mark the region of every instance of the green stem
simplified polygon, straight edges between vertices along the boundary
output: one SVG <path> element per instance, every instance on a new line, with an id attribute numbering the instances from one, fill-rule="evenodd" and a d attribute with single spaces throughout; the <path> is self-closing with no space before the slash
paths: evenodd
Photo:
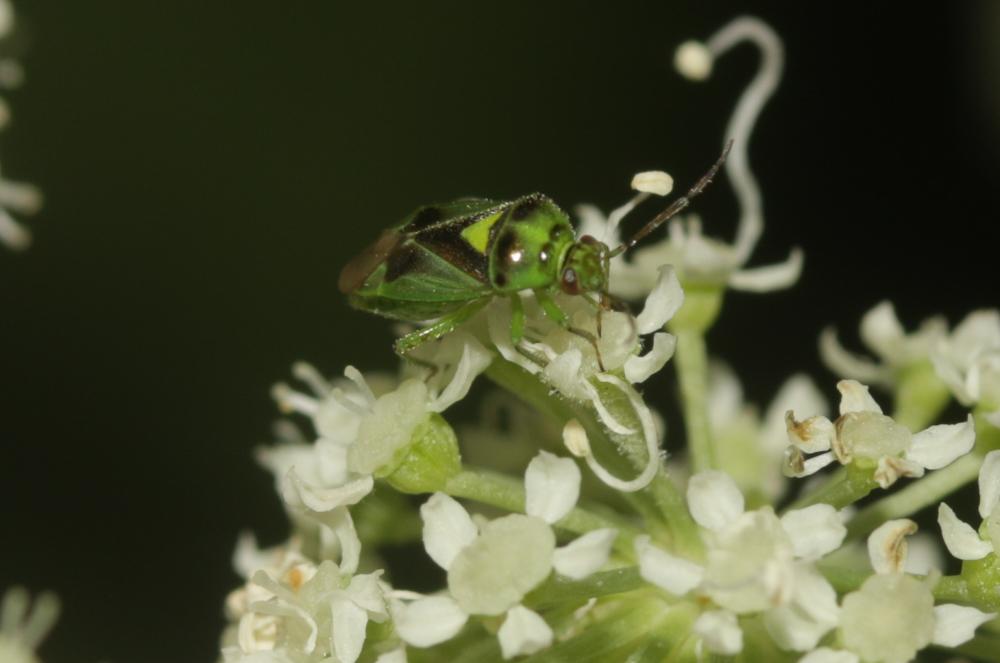
<path id="1" fill-rule="evenodd" d="M 949 652 L 956 652 L 987 662 L 995 662 L 1000 651 L 1000 636 L 981 632 L 969 641 L 960 645 Z"/>
<path id="2" fill-rule="evenodd" d="M 600 620 L 590 624 L 578 634 L 568 639 L 557 643 L 550 648 L 526 659 L 524 663 L 600 662 L 625 659 L 629 648 L 636 648 L 653 633 L 668 634 L 675 640 L 685 638 L 698 613 L 691 604 L 682 604 L 671 607 L 653 598 L 645 600 L 631 601 L 617 609 L 603 615 Z"/>
<path id="3" fill-rule="evenodd" d="M 642 580 L 637 566 L 629 566 L 593 574 L 582 580 L 573 580 L 556 574 L 525 597 L 524 603 L 533 609 L 541 611 L 563 603 L 585 601 L 589 599 L 627 592 L 649 586 Z"/>
<path id="4" fill-rule="evenodd" d="M 525 490 L 522 482 L 506 475 L 485 470 L 464 469 L 448 480 L 445 486 L 445 492 L 452 496 L 469 499 L 513 512 L 523 513 L 525 509 Z M 596 529 L 611 528 L 620 531 L 615 547 L 629 558 L 634 557 L 633 544 L 634 539 L 641 531 L 624 519 L 610 518 L 606 515 L 599 515 L 581 507 L 576 507 L 566 516 L 556 523 L 557 526 L 578 534 L 583 534 Z"/>
<path id="5" fill-rule="evenodd" d="M 926 507 L 939 502 L 946 496 L 977 478 L 982 459 L 975 454 L 969 454 L 960 458 L 947 467 L 934 471 L 904 488 L 873 503 L 861 510 L 848 524 L 848 536 L 854 538 L 863 536 L 888 520 L 911 515 Z"/>
<path id="6" fill-rule="evenodd" d="M 708 367 L 707 352 L 704 336 L 700 332 L 681 328 L 675 330 L 677 338 L 676 360 L 683 412 L 687 434 L 687 447 L 691 461 L 692 469 L 695 473 L 716 467 L 716 456 L 713 444 L 708 409 Z"/>
<path id="7" fill-rule="evenodd" d="M 877 485 L 873 478 L 873 471 L 859 468 L 855 464 L 850 464 L 833 473 L 827 481 L 815 490 L 801 497 L 785 509 L 785 511 L 800 509 L 819 503 L 829 504 L 838 509 L 845 507 L 868 495 Z"/>
<path id="8" fill-rule="evenodd" d="M 970 589 L 966 581 L 960 576 L 945 576 L 940 578 L 933 590 L 934 597 L 938 601 L 953 602 L 965 604 L 975 604 L 974 598 L 971 594 Z"/>
<path id="9" fill-rule="evenodd" d="M 572 419 L 579 421 L 586 431 L 592 448 L 613 451 L 604 455 L 602 462 L 610 470 L 623 475 L 642 467 L 646 458 L 628 459 L 614 451 L 620 447 L 599 422 L 591 407 L 559 396 L 547 385 L 523 369 L 509 362 L 499 359 L 491 364 L 486 374 L 494 382 L 539 411 L 551 417 L 561 425 Z M 691 554 L 701 549 L 697 528 L 688 511 L 685 502 L 662 469 L 650 486 L 637 493 L 630 493 L 626 498 L 646 522 L 647 529 L 654 535 L 666 529 L 679 551 Z"/>

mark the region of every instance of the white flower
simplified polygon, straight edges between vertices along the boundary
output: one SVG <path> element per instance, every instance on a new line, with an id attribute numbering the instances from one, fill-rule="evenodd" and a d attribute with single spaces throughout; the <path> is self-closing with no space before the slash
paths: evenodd
<path id="1" fill-rule="evenodd" d="M 32 185 L 8 180 L 0 174 L 0 243 L 15 249 L 24 249 L 30 244 L 31 238 L 29 231 L 16 221 L 13 214 L 32 215 L 41 207 L 42 198 L 38 189 Z M 20 63 L 11 58 L 0 58 L 0 88 L 7 89 L 18 86 L 22 78 Z M 9 0 L 1 0 L 0 5 L 0 39 L 7 38 L 14 28 L 15 20 L 13 8 Z M 10 112 L 6 102 L 0 97 L 0 127 L 5 126 L 9 120 Z"/>
<path id="2" fill-rule="evenodd" d="M 760 69 L 738 103 L 724 135 L 734 143 L 724 166 L 739 201 L 741 212 L 736 238 L 732 245 L 703 235 L 698 217 L 676 218 L 669 223 L 667 239 L 637 249 L 628 261 L 621 255 L 612 261 L 611 291 L 615 294 L 630 299 L 641 297 L 653 287 L 652 275 L 660 264 L 673 264 L 683 284 L 704 284 L 755 292 L 769 291 L 788 287 L 795 283 L 801 271 L 803 259 L 801 251 L 795 248 L 784 263 L 756 268 L 745 268 L 763 228 L 762 198 L 757 184 L 748 164 L 747 151 L 752 131 L 759 113 L 779 82 L 783 65 L 782 45 L 779 38 L 767 25 L 756 19 L 742 17 L 722 28 L 705 45 L 689 41 L 679 47 L 675 62 L 680 73 L 696 80 L 703 80 L 710 75 L 714 60 L 739 43 L 747 40 L 759 48 L 762 54 Z M 621 243 L 617 233 L 617 223 L 645 197 L 638 196 L 605 219 L 594 206 L 580 206 L 577 211 L 581 221 L 581 233 L 591 234 L 612 247 Z"/>
<path id="3" fill-rule="evenodd" d="M 731 655 L 740 652 L 736 615 L 763 613 L 764 623 L 773 640 L 782 648 L 797 651 L 808 651 L 837 623 L 838 613 L 835 590 L 815 569 L 812 562 L 839 548 L 847 532 L 839 515 L 830 505 L 821 504 L 790 512 L 779 518 L 770 507 L 745 512 L 743 497 L 733 480 L 723 472 L 712 470 L 694 475 L 689 482 L 687 498 L 692 517 L 703 528 L 707 554 L 705 566 L 673 555 L 653 545 L 647 537 L 637 537 L 635 545 L 641 577 L 674 595 L 683 595 L 692 592 L 708 598 L 722 610 L 703 618 L 702 627 L 713 635 L 702 640 L 710 652 Z M 719 626 L 721 630 L 709 629 L 708 624 Z"/>
<path id="4" fill-rule="evenodd" d="M 352 496 L 360 485 L 370 486 L 373 473 L 389 474 L 412 439 L 414 431 L 432 415 L 443 411 L 466 395 L 476 377 L 488 367 L 493 355 L 470 335 L 456 331 L 453 341 L 461 356 L 445 370 L 438 371 L 430 380 L 410 378 L 392 388 L 382 383 L 378 397 L 361 372 L 349 365 L 345 370 L 345 380 L 331 384 L 305 363 L 294 366 L 295 374 L 312 388 L 312 395 L 295 391 L 283 383 L 275 386 L 274 395 L 283 409 L 304 414 L 310 417 L 319 436 L 315 445 L 293 444 L 266 449 L 261 454 L 261 460 L 280 478 L 283 494 L 287 497 L 301 488 L 314 495 L 334 496 L 328 491 L 340 491 L 349 485 Z"/>
<path id="5" fill-rule="evenodd" d="M 275 652 L 259 660 L 329 661 L 332 654 L 339 663 L 354 663 L 362 653 L 368 621 L 385 622 L 389 617 L 386 593 L 391 590 L 380 580 L 381 570 L 368 574 L 353 574 L 329 560 L 317 565 L 300 554 L 295 543 L 268 551 L 257 551 L 252 539 L 244 538 L 238 547 L 235 559 L 238 571 L 249 579 L 245 586 L 233 592 L 227 600 L 227 609 L 230 619 L 237 620 L 236 646 L 240 656 L 231 646 L 225 660 L 252 661 L 259 652 Z"/>
<path id="6" fill-rule="evenodd" d="M 853 380 L 841 380 L 837 386 L 841 393 L 840 416 L 834 423 L 820 414 L 799 422 L 791 410 L 786 413 L 788 438 L 792 445 L 788 451 L 788 473 L 798 477 L 811 475 L 835 460 L 843 464 L 861 461 L 875 466 L 874 479 L 883 488 L 890 487 L 900 476 L 921 477 L 925 471 L 943 468 L 971 450 L 975 441 L 975 429 L 971 414 L 964 423 L 949 425 L 935 425 L 915 434 L 883 413 L 880 407 L 870 395 L 867 387 Z M 817 454 L 808 458 L 802 454 Z"/>
<path id="7" fill-rule="evenodd" d="M 939 342 L 930 357 L 938 374 L 962 405 L 978 405 L 991 413 L 987 418 L 995 425 L 1000 426 L 1000 313 L 996 310 L 979 310 L 970 314 L 957 326 L 949 337 Z"/>
<path id="8" fill-rule="evenodd" d="M 895 384 L 901 371 L 917 363 L 929 361 L 933 350 L 947 337 L 947 323 L 941 315 L 927 319 L 913 333 L 907 333 L 898 319 L 893 304 L 887 300 L 876 305 L 863 316 L 860 325 L 860 338 L 877 358 L 877 362 L 854 354 L 842 347 L 832 326 L 824 330 L 820 337 L 820 354 L 825 363 L 840 376 L 871 384 L 889 387 Z"/>
<path id="9" fill-rule="evenodd" d="M 59 613 L 59 603 L 54 595 L 46 593 L 40 595 L 36 598 L 32 609 L 27 591 L 22 588 L 12 588 L 5 593 L 0 604 L 0 660 L 4 663 L 40 663 L 35 651 L 54 625 Z"/>
<path id="10" fill-rule="evenodd" d="M 869 557 L 876 574 L 867 579 L 860 589 L 845 596 L 842 605 L 840 627 L 844 647 L 864 660 L 902 663 L 913 659 L 917 652 L 929 645 L 956 646 L 972 638 L 976 627 L 996 616 L 973 608 L 947 604 L 935 606 L 931 589 L 937 576 L 919 579 L 903 574 L 907 555 L 905 537 L 916 531 L 916 525 L 910 520 L 893 520 L 885 523 L 874 531 L 868 539 Z"/>
<path id="11" fill-rule="evenodd" d="M 974 560 L 981 559 L 991 553 L 1000 554 L 1000 451 L 994 450 L 987 454 L 980 469 L 978 481 L 980 496 L 978 511 L 985 525 L 985 541 L 973 527 L 958 518 L 952 509 L 945 503 L 940 504 L 938 514 L 938 522 L 941 529 L 945 544 L 951 554 L 960 560 Z"/>
<path id="12" fill-rule="evenodd" d="M 802 374 L 793 375 L 785 381 L 761 417 L 753 406 L 744 403 L 742 386 L 733 372 L 722 363 L 714 362 L 710 365 L 708 400 L 709 419 L 719 467 L 733 478 L 742 491 L 752 499 L 766 498 L 771 503 L 784 494 L 788 483 L 782 472 L 781 465 L 788 443 L 784 413 L 791 410 L 826 414 L 828 406 L 824 398 L 810 378 Z"/>
<path id="13" fill-rule="evenodd" d="M 600 420 L 610 432 L 621 435 L 641 434 L 646 446 L 647 458 L 646 466 L 638 476 L 630 480 L 619 479 L 600 466 L 592 456 L 586 456 L 588 465 L 603 482 L 620 491 L 633 492 L 649 485 L 660 465 L 659 436 L 652 414 L 632 385 L 644 381 L 660 370 L 673 355 L 676 343 L 674 336 L 661 330 L 683 304 L 683 292 L 672 269 L 668 265 L 659 268 L 657 284 L 649 294 L 641 313 L 635 319 L 626 313 L 602 312 L 600 335 L 592 306 L 578 297 L 561 298 L 560 303 L 570 315 L 573 326 L 595 335 L 601 358 L 589 341 L 538 314 L 528 317 L 534 321 L 525 338 L 515 348 L 510 339 L 510 307 L 506 301 L 496 302 L 488 311 L 489 336 L 502 357 L 543 380 L 563 396 L 592 405 Z M 598 386 L 615 388 L 625 397 L 641 427 L 638 431 L 620 422 L 610 411 L 600 395 Z M 640 355 L 642 337 L 651 335 L 651 349 Z M 535 304 L 529 300 L 524 303 L 531 309 Z"/>
<path id="14" fill-rule="evenodd" d="M 410 603 L 399 602 L 394 609 L 394 622 L 401 639 L 414 646 L 425 647 L 453 638 L 471 615 L 507 615 L 498 635 L 504 658 L 536 651 L 551 643 L 552 632 L 541 617 L 519 604 L 524 596 L 547 578 L 553 570 L 574 579 L 583 578 L 598 570 L 607 562 L 616 534 L 614 530 L 591 531 L 559 549 L 551 526 L 572 511 L 578 497 L 581 475 L 574 461 L 541 451 L 530 463 L 525 474 L 526 515 L 513 514 L 486 522 L 480 528 L 458 502 L 443 493 L 436 493 L 420 508 L 424 523 L 424 544 L 431 558 L 448 572 L 448 595 L 421 597 Z"/>

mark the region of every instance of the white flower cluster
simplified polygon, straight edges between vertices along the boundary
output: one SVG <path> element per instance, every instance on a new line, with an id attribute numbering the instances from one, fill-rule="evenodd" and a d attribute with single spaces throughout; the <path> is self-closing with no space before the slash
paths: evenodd
<path id="1" fill-rule="evenodd" d="M 20 249 L 27 247 L 31 240 L 31 234 L 14 218 L 13 213 L 24 215 L 34 214 L 41 207 L 41 195 L 38 189 L 32 185 L 8 180 L 0 174 L 0 242 L 11 248 Z M 6 90 L 15 87 L 20 83 L 23 76 L 20 64 L 12 58 L 1 58 L 0 63 L 0 89 Z M 0 0 L 0 40 L 7 38 L 15 29 L 15 15 L 10 0 Z M 10 120 L 10 110 L 4 99 L 0 97 L 0 128 L 6 126 Z"/>
<path id="2" fill-rule="evenodd" d="M 787 460 L 789 473 L 798 477 L 811 475 L 836 460 L 845 465 L 852 463 L 867 463 L 875 466 L 874 479 L 883 489 L 891 486 L 901 477 L 921 477 L 927 469 L 941 469 L 971 451 L 975 442 L 975 428 L 971 414 L 964 423 L 932 426 L 915 434 L 883 413 L 879 405 L 870 395 L 867 387 L 853 380 L 841 380 L 837 386 L 841 393 L 840 416 L 834 423 L 821 414 L 798 422 L 790 409 L 786 415 L 788 437 L 792 444 L 788 449 Z M 806 458 L 805 453 L 817 454 Z"/>
<path id="3" fill-rule="evenodd" d="M 756 19 L 738 19 L 704 44 L 687 43 L 678 51 L 677 66 L 694 79 L 709 75 L 714 59 L 745 39 L 762 49 L 762 68 L 739 103 L 728 133 L 738 140 L 726 168 L 742 208 L 734 245 L 705 238 L 696 219 L 675 220 L 665 239 L 612 262 L 611 292 L 644 303 L 638 316 L 597 308 L 581 297 L 554 296 L 570 324 L 548 317 L 544 299 L 523 292 L 516 301 L 498 297 L 447 336 L 416 349 L 398 377 L 363 374 L 351 366 L 333 381 L 303 363 L 292 370 L 307 390 L 278 385 L 273 393 L 283 411 L 309 417 L 312 433 L 304 435 L 285 422 L 277 445 L 261 450 L 259 460 L 272 471 L 294 529 L 289 541 L 262 551 L 249 535 L 240 540 L 233 563 L 245 582 L 225 601 L 229 625 L 222 639 L 221 660 L 233 663 L 326 663 L 501 660 L 529 657 L 532 661 L 703 660 L 715 656 L 810 663 L 904 663 L 930 646 L 999 652 L 1000 567 L 1000 314 L 981 310 L 951 330 L 936 317 L 908 335 L 889 303 L 881 303 L 862 320 L 861 337 L 879 360 L 862 359 L 842 348 L 831 330 L 821 336 L 821 354 L 840 375 L 838 417 L 829 418 L 826 399 L 808 377 L 795 373 L 759 415 L 732 370 L 709 358 L 704 339 L 726 288 L 761 291 L 792 285 L 803 261 L 797 249 L 782 266 L 744 268 L 762 228 L 762 202 L 747 162 L 746 144 L 760 108 L 777 84 L 783 54 L 776 36 Z M 483 373 L 551 426 L 517 422 L 499 432 L 500 418 L 466 426 L 483 438 L 517 434 L 525 469 L 520 477 L 469 463 L 445 414 Z M 639 390 L 669 365 L 676 368 L 688 450 L 688 467 L 666 462 L 660 443 L 667 427 Z M 672 178 L 655 170 L 634 177 L 635 198 L 607 218 L 585 206 L 580 232 L 617 244 L 619 222 L 645 198 L 670 193 Z M 950 577 L 908 552 L 907 538 L 917 531 L 910 514 L 935 505 L 942 537 L 920 534 L 927 559 L 946 549 L 966 564 Z M 428 591 L 407 590 L 407 568 L 379 556 L 388 541 L 439 566 L 442 582 Z M 979 474 L 979 530 L 966 523 L 942 500 Z M 960 423 L 935 423 L 951 395 L 973 411 Z M 889 390 L 897 408 L 887 416 L 863 382 Z M 825 481 L 795 482 L 837 462 L 841 467 Z M 856 508 L 876 485 L 892 493 Z M 525 312 L 524 333 L 512 334 L 517 307 Z"/>

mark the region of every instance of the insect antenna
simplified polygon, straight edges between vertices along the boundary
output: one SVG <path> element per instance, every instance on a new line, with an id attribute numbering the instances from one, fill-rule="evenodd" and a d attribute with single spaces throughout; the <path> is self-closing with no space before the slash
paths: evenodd
<path id="1" fill-rule="evenodd" d="M 733 144 L 731 139 L 726 144 L 720 157 L 706 173 L 691 187 L 685 195 L 675 200 L 664 210 L 649 222 L 628 240 L 610 252 L 609 257 L 612 258 L 628 250 L 665 222 L 688 207 L 693 199 L 702 193 L 712 181 L 726 159 Z"/>

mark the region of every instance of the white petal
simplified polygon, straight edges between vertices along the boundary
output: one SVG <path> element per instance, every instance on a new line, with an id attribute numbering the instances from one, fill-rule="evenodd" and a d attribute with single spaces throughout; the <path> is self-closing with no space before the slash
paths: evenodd
<path id="1" fill-rule="evenodd" d="M 970 451 L 974 445 L 976 437 L 973 416 L 969 414 L 966 422 L 949 425 L 944 424 L 932 426 L 920 432 L 913 435 L 911 446 L 905 453 L 906 458 L 915 462 L 928 469 L 935 470 L 945 467 Z"/>
<path id="2" fill-rule="evenodd" d="M 490 340 L 493 345 L 505 360 L 518 366 L 533 375 L 537 374 L 542 370 L 541 366 L 526 357 L 512 345 L 510 332 L 512 319 L 509 301 L 503 300 L 499 302 L 493 302 L 487 309 L 488 329 Z"/>
<path id="3" fill-rule="evenodd" d="M 907 458 L 900 458 L 892 456 L 882 456 L 878 461 L 873 476 L 876 482 L 881 488 L 886 489 L 893 485 L 901 477 L 919 478 L 923 476 L 925 472 L 923 466 L 916 462 Z"/>
<path id="4" fill-rule="evenodd" d="M 509 610 L 506 617 L 497 634 L 503 658 L 508 659 L 516 656 L 534 653 L 548 647 L 553 641 L 553 632 L 540 615 L 522 606 L 518 605 Z"/>
<path id="5" fill-rule="evenodd" d="M 360 655 L 364 645 L 368 617 L 366 612 L 349 600 L 341 598 L 333 600 L 331 604 L 332 634 L 333 646 L 338 659 L 344 663 L 354 663 Z"/>
<path id="6" fill-rule="evenodd" d="M 781 517 L 782 527 L 791 539 L 796 558 L 812 560 L 817 559 L 838 549 L 846 536 L 847 531 L 837 510 L 828 504 L 816 504 L 802 509 L 789 511 Z"/>
<path id="7" fill-rule="evenodd" d="M 890 376 L 885 368 L 866 358 L 851 353 L 841 345 L 833 328 L 825 328 L 819 337 L 819 351 L 821 359 L 833 372 L 842 377 L 855 379 L 866 383 L 883 384 L 890 380 Z"/>
<path id="8" fill-rule="evenodd" d="M 405 649 L 404 647 L 400 647 L 389 652 L 382 654 L 376 659 L 375 663 L 407 663 L 407 659 Z"/>
<path id="9" fill-rule="evenodd" d="M 617 235 L 609 236 L 607 219 L 604 214 L 597 206 L 587 203 L 575 205 L 573 211 L 578 220 L 577 227 L 577 235 L 581 237 L 587 235 L 600 239 L 609 246 L 614 247 L 621 243 Z"/>
<path id="10" fill-rule="evenodd" d="M 1000 409 L 991 413 L 984 414 L 984 418 L 991 424 L 996 427 L 1000 428 Z"/>
<path id="11" fill-rule="evenodd" d="M 693 632 L 701 638 L 709 652 L 726 656 L 732 656 L 742 651 L 743 643 L 743 635 L 735 615 L 729 611 L 717 610 L 702 613 L 692 627 Z"/>
<path id="12" fill-rule="evenodd" d="M 494 356 L 470 335 L 465 343 L 459 364 L 451 381 L 440 395 L 429 405 L 428 410 L 440 413 L 466 396 L 475 378 L 489 366 Z"/>
<path id="13" fill-rule="evenodd" d="M 842 650 L 834 650 L 826 647 L 822 647 L 811 652 L 799 659 L 798 663 L 859 663 L 860 659 L 854 654 L 848 651 Z"/>
<path id="14" fill-rule="evenodd" d="M 728 285 L 734 289 L 748 292 L 763 293 L 788 288 L 797 282 L 801 274 L 804 258 L 802 250 L 796 246 L 790 253 L 787 259 L 783 262 L 765 266 L 742 270 L 732 273 L 728 280 Z"/>
<path id="15" fill-rule="evenodd" d="M 458 553 L 477 537 L 477 529 L 467 511 L 454 499 L 444 493 L 435 493 L 419 508 L 423 524 L 423 542 L 428 554 L 438 565 L 447 570 Z"/>
<path id="16" fill-rule="evenodd" d="M 393 611 L 393 622 L 397 633 L 404 642 L 415 647 L 429 647 L 448 640 L 457 635 L 469 618 L 449 596 L 432 596 L 415 601 L 407 605 L 399 605 Z"/>
<path id="17" fill-rule="evenodd" d="M 979 514 L 984 519 L 989 517 L 1000 501 L 1000 450 L 995 450 L 987 453 L 980 469 L 978 483 L 980 496 L 979 507 Z"/>
<path id="18" fill-rule="evenodd" d="M 913 521 L 905 519 L 887 521 L 871 533 L 868 539 L 867 546 L 872 567 L 878 574 L 895 573 L 902 572 L 905 564 L 907 546 L 905 537 L 916 532 L 917 526 Z"/>
<path id="19" fill-rule="evenodd" d="M 883 413 L 880 407 L 870 395 L 868 387 L 854 380 L 842 380 L 838 382 L 837 387 L 841 394 L 841 399 L 839 411 L 841 415 L 851 412 L 874 412 L 879 414 Z"/>
<path id="20" fill-rule="evenodd" d="M 282 483 L 282 494 L 285 501 L 290 506 L 318 512 L 324 512 L 331 511 L 341 506 L 354 505 L 372 491 L 374 479 L 370 476 L 365 476 L 338 487 L 328 488 L 318 487 L 307 484 L 293 467 L 286 474 Z"/>
<path id="21" fill-rule="evenodd" d="M 659 267 L 659 277 L 656 285 L 646 300 L 644 308 L 636 319 L 637 330 L 639 334 L 647 334 L 661 330 L 683 304 L 684 294 L 674 269 L 669 264 Z"/>
<path id="22" fill-rule="evenodd" d="M 963 606 L 952 604 L 943 604 L 934 607 L 935 619 L 935 627 L 932 643 L 947 647 L 956 647 L 974 638 L 975 631 L 980 625 L 995 618 L 997 613 L 984 613 L 973 607 Z"/>
<path id="23" fill-rule="evenodd" d="M 330 513 L 329 517 L 325 517 L 320 521 L 330 528 L 336 537 L 340 547 L 340 569 L 345 574 L 353 574 L 357 569 L 360 557 L 361 543 L 353 524 L 353 520 L 347 507 L 342 507 Z"/>
<path id="24" fill-rule="evenodd" d="M 634 545 L 638 560 L 641 577 L 659 587 L 676 596 L 680 596 L 692 590 L 701 583 L 704 573 L 704 569 L 693 562 L 671 555 L 651 544 L 649 536 L 641 535 L 636 537 Z"/>
<path id="25" fill-rule="evenodd" d="M 768 632 L 776 644 L 783 649 L 797 651 L 808 651 L 815 647 L 825 634 L 838 624 L 840 611 L 836 592 L 827 580 L 809 564 L 799 564 L 794 567 L 790 582 L 792 593 L 789 601 L 765 612 L 764 621 Z"/>
<path id="26" fill-rule="evenodd" d="M 598 570 L 606 564 L 610 554 L 611 548 L 617 536 L 617 530 L 609 528 L 594 530 L 579 537 L 565 546 L 556 549 L 553 555 L 553 566 L 557 572 L 572 579 L 577 580 L 587 577 Z"/>
<path id="27" fill-rule="evenodd" d="M 581 367 L 583 363 L 583 354 L 577 347 L 572 347 L 559 354 L 547 364 L 543 372 L 543 376 L 548 383 L 564 393 L 574 393 L 577 384 L 581 379 Z"/>
<path id="28" fill-rule="evenodd" d="M 676 347 L 676 337 L 665 332 L 659 332 L 654 335 L 652 348 L 646 355 L 632 355 L 624 364 L 625 377 L 629 382 L 634 384 L 643 382 L 650 377 L 661 370 L 673 355 Z"/>
<path id="29" fill-rule="evenodd" d="M 729 366 L 720 361 L 712 361 L 709 366 L 707 406 L 709 414 L 709 420 L 715 429 L 721 429 L 736 420 L 745 409 L 743 389 L 739 379 Z"/>
<path id="30" fill-rule="evenodd" d="M 790 410 L 794 412 L 813 413 L 820 416 L 828 415 L 828 403 L 811 378 L 800 373 L 791 376 L 783 383 L 769 405 L 764 416 L 762 442 L 776 451 L 782 450 L 787 442 L 785 413 Z"/>
<path id="31" fill-rule="evenodd" d="M 820 415 L 814 416 L 802 421 L 795 420 L 794 411 L 788 410 L 785 415 L 785 423 L 788 441 L 806 453 L 816 453 L 830 450 L 836 435 L 835 425 L 827 417 Z"/>
<path id="32" fill-rule="evenodd" d="M 905 332 L 890 301 L 883 301 L 877 305 L 863 316 L 860 326 L 860 335 L 862 340 L 871 350 L 884 359 L 891 360 L 898 354 L 905 337 Z"/>
<path id="33" fill-rule="evenodd" d="M 792 472 L 791 476 L 798 478 L 804 478 L 812 475 L 834 462 L 836 459 L 834 452 L 830 451 L 824 453 L 809 457 L 802 462 L 801 470 Z M 801 454 L 795 447 L 789 447 L 788 450 Z"/>
<path id="34" fill-rule="evenodd" d="M 958 518 L 952 509 L 945 503 L 941 503 L 938 512 L 938 522 L 941 529 L 945 545 L 954 557 L 964 560 L 974 560 L 981 559 L 993 551 L 993 547 L 990 542 L 982 540 L 974 528 Z"/>
<path id="35" fill-rule="evenodd" d="M 674 182 L 672 177 L 667 173 L 663 171 L 646 171 L 635 174 L 631 182 L 631 188 L 637 191 L 654 194 L 660 196 L 666 196 L 672 190 Z"/>
<path id="36" fill-rule="evenodd" d="M 734 480 L 726 473 L 715 470 L 708 470 L 692 476 L 687 487 L 687 498 L 689 511 L 698 524 L 710 530 L 717 531 L 723 528 L 741 515 L 744 509 L 744 498 Z"/>
<path id="37" fill-rule="evenodd" d="M 541 451 L 529 464 L 525 476 L 526 510 L 528 514 L 542 519 L 551 524 L 556 522 L 565 516 L 573 509 L 579 496 L 581 477 L 580 469 L 572 459 L 559 457 L 545 451 Z"/>
<path id="38" fill-rule="evenodd" d="M 368 574 L 355 575 L 351 578 L 348 586 L 341 594 L 357 606 L 362 609 L 372 618 L 376 621 L 381 621 L 388 617 L 388 614 L 383 591 L 383 583 L 380 578 L 382 571 L 381 570 Z"/>

